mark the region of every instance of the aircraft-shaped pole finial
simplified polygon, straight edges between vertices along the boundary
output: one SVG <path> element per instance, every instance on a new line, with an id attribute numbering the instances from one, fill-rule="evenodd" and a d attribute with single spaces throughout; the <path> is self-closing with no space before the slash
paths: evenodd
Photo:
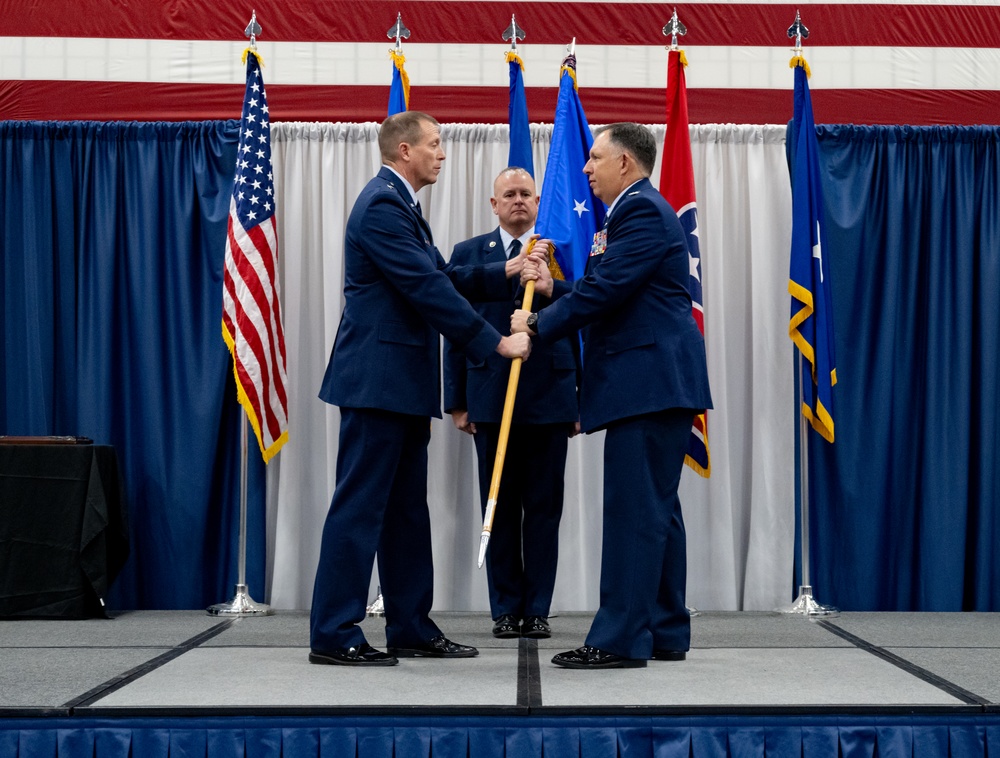
<path id="1" fill-rule="evenodd" d="M 802 48 L 801 44 L 802 40 L 809 37 L 809 29 L 802 23 L 799 11 L 797 9 L 795 21 L 787 30 L 787 36 L 790 38 L 795 38 L 795 50 L 800 53 Z"/>
<path id="2" fill-rule="evenodd" d="M 262 33 L 262 27 L 257 23 L 255 9 L 252 12 L 252 17 L 245 30 L 245 34 L 250 40 L 250 50 L 256 50 L 256 36 Z"/>
<path id="3" fill-rule="evenodd" d="M 671 36 L 670 50 L 678 50 L 678 43 L 677 39 L 678 35 L 686 35 L 687 31 L 686 27 L 680 22 L 675 8 L 672 16 L 668 24 L 663 27 L 662 32 L 665 36 Z"/>
<path id="4" fill-rule="evenodd" d="M 401 16 L 401 12 L 397 12 L 397 21 L 393 25 L 387 32 L 387 38 L 395 40 L 395 49 L 397 53 L 401 51 L 401 40 L 410 38 L 410 30 L 403 25 Z"/>
<path id="5" fill-rule="evenodd" d="M 511 43 L 511 51 L 516 53 L 517 47 L 517 41 L 525 39 L 525 33 L 516 23 L 514 14 L 512 14 L 510 26 L 503 32 L 502 39 Z"/>

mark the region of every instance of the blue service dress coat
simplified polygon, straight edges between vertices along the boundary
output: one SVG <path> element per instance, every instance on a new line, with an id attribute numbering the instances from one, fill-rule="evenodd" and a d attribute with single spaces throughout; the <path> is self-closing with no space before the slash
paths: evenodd
<path id="1" fill-rule="evenodd" d="M 393 172 L 383 167 L 362 191 L 348 219 L 345 238 L 345 307 L 319 396 L 327 402 L 341 407 L 374 408 L 401 413 L 440 417 L 440 333 L 475 360 L 482 361 L 495 352 L 501 333 L 478 315 L 466 299 L 454 290 L 473 297 L 494 298 L 506 296 L 508 285 L 502 261 L 489 269 L 448 265 L 433 243 L 430 227 L 410 201 L 407 190 Z"/>
<path id="2" fill-rule="evenodd" d="M 545 344 L 582 328 L 584 344 L 581 395 L 581 427 L 586 433 L 606 428 L 604 456 L 604 525 L 600 606 L 585 644 L 629 658 L 649 658 L 654 649 L 688 650 L 691 624 L 684 603 L 686 554 L 684 530 L 677 490 L 693 414 L 711 406 L 704 340 L 691 314 L 692 303 L 688 291 L 689 257 L 684 234 L 674 211 L 645 178 L 628 188 L 612 209 L 592 248 L 585 275 L 574 283 L 554 282 L 554 302 L 537 316 L 538 340 Z"/>
<path id="3" fill-rule="evenodd" d="M 486 562 L 492 616 L 512 615 L 519 619 L 535 616 L 548 617 L 557 570 L 559 526 L 563 504 L 565 462 L 569 429 L 578 419 L 577 391 L 579 364 L 575 335 L 534 347 L 530 358 L 521 368 L 501 484 Z M 495 352 L 482 361 L 470 357 L 449 342 L 445 342 L 444 400 L 445 411 L 466 410 L 477 427 L 476 440 L 482 508 L 485 513 L 511 365 Z M 454 266 L 488 267 L 506 260 L 506 253 L 499 229 L 456 244 L 449 263 Z M 511 311 L 520 306 L 523 292 L 517 277 L 511 279 L 504 299 L 472 302 L 476 310 L 501 333 L 509 331 Z M 543 308 L 549 299 L 536 294 L 533 308 Z"/>
<path id="4" fill-rule="evenodd" d="M 440 416 L 440 332 L 477 360 L 483 360 L 499 345 L 500 333 L 486 322 L 455 288 L 470 296 L 491 297 L 508 292 L 503 263 L 491 268 L 463 269 L 447 265 L 434 245 L 430 231 L 404 184 L 385 166 L 362 191 L 348 219 L 345 238 L 345 306 L 319 397 L 341 408 L 341 424 L 336 487 L 324 527 L 311 611 L 311 646 L 318 652 L 343 650 L 366 642 L 358 623 L 364 618 L 373 561 L 377 555 L 387 621 L 386 636 L 389 647 L 410 647 L 426 643 L 441 632 L 428 615 L 433 601 L 433 575 L 427 490 L 427 449 L 431 416 Z"/>

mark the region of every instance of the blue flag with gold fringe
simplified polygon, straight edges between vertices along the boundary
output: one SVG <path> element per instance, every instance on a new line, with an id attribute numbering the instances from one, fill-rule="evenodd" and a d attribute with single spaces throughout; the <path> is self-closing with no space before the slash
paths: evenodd
<path id="1" fill-rule="evenodd" d="M 402 53 L 390 50 L 390 54 L 393 60 L 392 82 L 391 82 L 387 116 L 391 116 L 408 110 L 409 90 L 409 79 L 404 67 L 405 57 Z"/>
<path id="2" fill-rule="evenodd" d="M 801 353 L 800 369 L 802 373 L 801 410 L 814 429 L 829 442 L 834 442 L 834 411 L 832 390 L 837 381 L 834 350 L 831 286 L 826 255 L 828 251 L 823 216 L 823 198 L 819 166 L 818 147 L 808 82 L 808 65 L 800 55 L 790 61 L 794 69 L 794 107 L 788 142 L 792 185 L 792 239 L 791 243 L 789 291 L 792 298 L 789 335 Z"/>
<path id="3" fill-rule="evenodd" d="M 509 148 L 508 165 L 523 168 L 534 178 L 532 149 L 525 89 L 523 79 L 523 61 L 516 52 L 510 51 L 505 55 L 509 66 L 509 109 L 508 114 L 510 143 Z"/>
<path id="4" fill-rule="evenodd" d="M 602 228 L 606 209 L 603 203 L 593 195 L 587 177 L 582 170 L 588 159 L 593 139 L 577 90 L 575 55 L 570 55 L 562 62 L 559 91 L 554 119 L 551 145 L 542 182 L 542 190 L 536 229 L 541 236 L 552 240 L 555 246 L 553 276 L 571 281 L 583 276 L 595 233 Z"/>

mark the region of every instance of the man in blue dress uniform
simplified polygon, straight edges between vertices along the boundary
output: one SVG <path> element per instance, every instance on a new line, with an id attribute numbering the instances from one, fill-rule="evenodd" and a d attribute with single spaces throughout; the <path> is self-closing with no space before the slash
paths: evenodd
<path id="1" fill-rule="evenodd" d="M 537 314 L 518 309 L 512 317 L 512 332 L 530 333 L 544 345 L 582 328 L 584 341 L 580 412 L 583 432 L 605 429 L 602 564 L 599 608 L 583 647 L 555 655 L 552 663 L 571 669 L 643 667 L 648 659 L 683 660 L 690 645 L 690 617 L 685 605 L 686 553 L 684 525 L 677 491 L 694 414 L 711 406 L 703 336 L 693 318 L 688 290 L 689 257 L 684 235 L 675 213 L 649 181 L 657 151 L 651 132 L 638 124 L 618 123 L 600 129 L 584 169 L 595 195 L 609 205 L 605 228 L 596 235 L 585 275 L 574 283 L 552 281 L 544 268 L 527 261 L 521 279 L 537 278 L 537 288 L 556 300 Z"/>
<path id="2" fill-rule="evenodd" d="M 556 576 L 568 437 L 578 431 L 577 379 L 578 363 L 575 334 L 535 348 L 531 360 L 521 368 L 486 562 L 494 636 L 500 638 L 548 638 L 551 634 L 548 617 Z M 447 342 L 445 349 L 444 403 L 457 428 L 475 436 L 483 514 L 487 505 L 511 365 L 495 353 L 478 362 Z M 506 259 L 523 258 L 533 236 L 539 201 L 533 177 L 523 168 L 509 167 L 496 177 L 491 205 L 500 222 L 497 229 L 457 244 L 451 254 L 451 266 L 488 266 Z M 502 300 L 472 302 L 477 311 L 500 332 L 508 331 L 511 312 L 522 303 L 523 291 L 513 278 L 508 296 Z M 534 299 L 536 309 L 544 308 L 547 298 L 540 295 Z"/>
<path id="3" fill-rule="evenodd" d="M 378 666 L 397 664 L 398 657 L 421 656 L 447 658 L 476 656 L 477 649 L 449 641 L 429 616 L 434 594 L 429 513 L 426 496 L 430 416 L 440 417 L 440 333 L 477 361 L 496 351 L 505 358 L 528 357 L 531 342 L 525 335 L 503 336 L 474 310 L 461 293 L 482 297 L 503 296 L 508 288 L 506 265 L 462 270 L 447 266 L 435 245 L 416 198 L 416 191 L 436 181 L 444 156 L 437 122 L 427 114 L 411 111 L 390 116 L 382 125 L 378 137 L 383 166 L 360 194 L 346 224 L 344 310 L 320 393 L 321 399 L 340 407 L 341 421 L 336 487 L 324 527 L 311 611 L 311 663 Z M 371 648 L 358 625 L 365 615 L 371 572 L 376 553 L 385 607 L 387 653 Z"/>

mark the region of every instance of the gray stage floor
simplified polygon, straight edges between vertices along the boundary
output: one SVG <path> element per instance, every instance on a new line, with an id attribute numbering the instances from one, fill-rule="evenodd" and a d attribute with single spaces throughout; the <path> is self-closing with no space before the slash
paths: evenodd
<path id="1" fill-rule="evenodd" d="M 837 618 L 819 621 L 767 613 L 701 613 L 692 620 L 692 649 L 686 662 L 650 662 L 645 670 L 569 671 L 550 664 L 552 654 L 581 645 L 592 615 L 566 614 L 552 617 L 553 638 L 541 641 L 493 639 L 487 614 L 436 613 L 434 618 L 449 637 L 480 648 L 478 658 L 461 660 L 404 659 L 396 667 L 369 669 L 308 664 L 308 613 L 282 611 L 271 617 L 225 619 L 198 612 L 146 612 L 120 613 L 112 620 L 60 621 L 0 621 L 0 716 L 79 714 L 92 716 L 305 713 L 594 713 L 845 712 L 1000 712 L 1000 614 L 955 613 L 887 614 L 845 613 Z M 369 617 L 363 625 L 371 644 L 384 648 L 383 620 Z"/>

